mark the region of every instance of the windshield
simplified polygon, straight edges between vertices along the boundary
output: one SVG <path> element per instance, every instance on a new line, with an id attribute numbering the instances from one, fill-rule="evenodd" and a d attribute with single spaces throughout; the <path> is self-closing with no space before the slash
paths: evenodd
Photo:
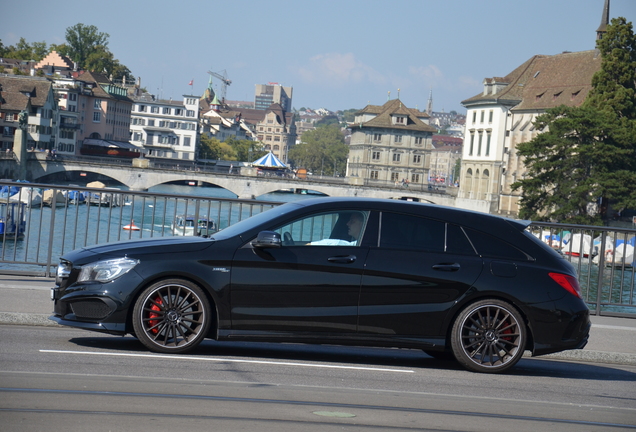
<path id="1" fill-rule="evenodd" d="M 286 204 L 272 208 L 255 215 L 229 226 L 219 231 L 211 237 L 215 240 L 222 240 L 239 235 L 246 231 L 248 231 L 266 222 L 279 216 L 281 216 L 296 210 L 300 205 L 296 203 L 288 203 Z"/>

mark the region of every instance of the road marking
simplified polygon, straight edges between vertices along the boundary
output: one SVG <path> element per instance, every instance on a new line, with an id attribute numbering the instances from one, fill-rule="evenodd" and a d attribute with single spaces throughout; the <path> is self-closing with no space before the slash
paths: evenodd
<path id="1" fill-rule="evenodd" d="M 601 328 L 606 329 L 619 330 L 636 331 L 636 327 L 615 326 L 611 325 L 602 325 L 594 324 L 593 323 L 592 328 Z"/>
<path id="2" fill-rule="evenodd" d="M 193 357 L 181 355 L 165 355 L 143 354 L 121 353 L 96 352 L 84 351 L 48 350 L 41 349 L 40 353 L 51 353 L 75 355 L 86 355 L 147 358 L 181 360 L 218 362 L 233 363 L 241 363 L 258 364 L 282 366 L 291 366 L 336 369 L 357 370 L 400 373 L 414 373 L 414 370 L 363 367 L 333 365 L 306 363 L 279 362 L 252 360 L 245 360 L 229 359 L 209 357 Z"/>

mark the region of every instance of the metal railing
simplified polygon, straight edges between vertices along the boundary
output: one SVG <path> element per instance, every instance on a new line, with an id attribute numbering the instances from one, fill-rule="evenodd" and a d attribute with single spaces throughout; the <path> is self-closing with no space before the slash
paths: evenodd
<path id="1" fill-rule="evenodd" d="M 576 269 L 583 297 L 593 314 L 636 317 L 636 272 L 634 260 L 634 246 L 636 242 L 636 230 L 624 228 L 560 224 L 543 222 L 534 222 L 529 228 L 530 232 L 563 255 Z"/>
<path id="2" fill-rule="evenodd" d="M 62 254 L 78 248 L 108 242 L 179 235 L 186 235 L 186 230 L 175 223 L 187 217 L 197 227 L 199 220 L 212 220 L 216 230 L 224 228 L 243 219 L 281 204 L 277 202 L 180 195 L 151 192 L 136 192 L 110 188 L 94 188 L 74 186 L 57 186 L 45 184 L 4 182 L 0 181 L 0 233 L 0 273 L 11 273 L 51 276 Z"/>
<path id="3" fill-rule="evenodd" d="M 4 186 L 15 188 L 11 194 L 0 193 L 0 273 L 13 273 L 51 276 L 60 256 L 64 253 L 77 248 L 107 242 L 178 235 L 184 235 L 186 231 L 172 225 L 181 216 L 190 214 L 192 220 L 206 219 L 214 222 L 216 229 L 221 229 L 250 216 L 281 204 L 277 202 L 220 198 L 147 192 L 137 192 L 108 188 L 94 188 L 74 186 L 54 186 L 45 184 L 5 182 L 0 181 L 0 189 Z M 635 317 L 636 313 L 636 271 L 633 266 L 636 230 L 630 229 L 535 222 L 529 227 L 529 231 L 563 255 L 576 269 L 584 299 L 595 314 Z M 13 208 L 13 230 L 7 214 Z"/>

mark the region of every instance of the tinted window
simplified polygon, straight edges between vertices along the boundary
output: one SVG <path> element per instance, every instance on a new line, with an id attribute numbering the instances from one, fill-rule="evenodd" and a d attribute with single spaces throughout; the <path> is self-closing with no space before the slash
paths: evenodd
<path id="1" fill-rule="evenodd" d="M 469 255 L 476 255 L 475 250 L 466 236 L 466 235 L 461 227 L 457 225 L 447 224 L 447 231 L 446 252 L 454 254 Z"/>
<path id="2" fill-rule="evenodd" d="M 282 235 L 284 245 L 311 245 L 334 246 L 357 246 L 362 238 L 368 217 L 369 212 L 365 211 L 342 211 L 338 212 L 326 212 L 303 217 L 274 230 Z"/>
<path id="3" fill-rule="evenodd" d="M 381 217 L 380 240 L 380 247 L 385 248 L 408 249 L 438 252 L 444 252 L 445 247 L 445 224 L 444 222 L 403 214 L 383 212 Z"/>
<path id="4" fill-rule="evenodd" d="M 530 258 L 525 253 L 513 246 L 498 238 L 475 230 L 464 228 L 468 236 L 479 255 L 493 258 L 515 260 L 522 260 L 526 261 Z"/>

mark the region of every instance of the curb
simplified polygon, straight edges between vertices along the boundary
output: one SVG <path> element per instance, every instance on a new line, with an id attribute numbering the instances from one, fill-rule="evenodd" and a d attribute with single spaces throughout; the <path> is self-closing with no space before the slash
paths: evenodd
<path id="1" fill-rule="evenodd" d="M 609 352 L 586 350 L 568 350 L 562 352 L 540 356 L 536 358 L 599 363 L 627 365 L 636 366 L 636 354 Z M 0 325 L 25 325 L 29 326 L 64 327 L 48 319 L 51 314 L 12 313 L 14 312 L 0 312 Z M 531 358 L 530 352 L 524 354 L 524 358 Z"/>

